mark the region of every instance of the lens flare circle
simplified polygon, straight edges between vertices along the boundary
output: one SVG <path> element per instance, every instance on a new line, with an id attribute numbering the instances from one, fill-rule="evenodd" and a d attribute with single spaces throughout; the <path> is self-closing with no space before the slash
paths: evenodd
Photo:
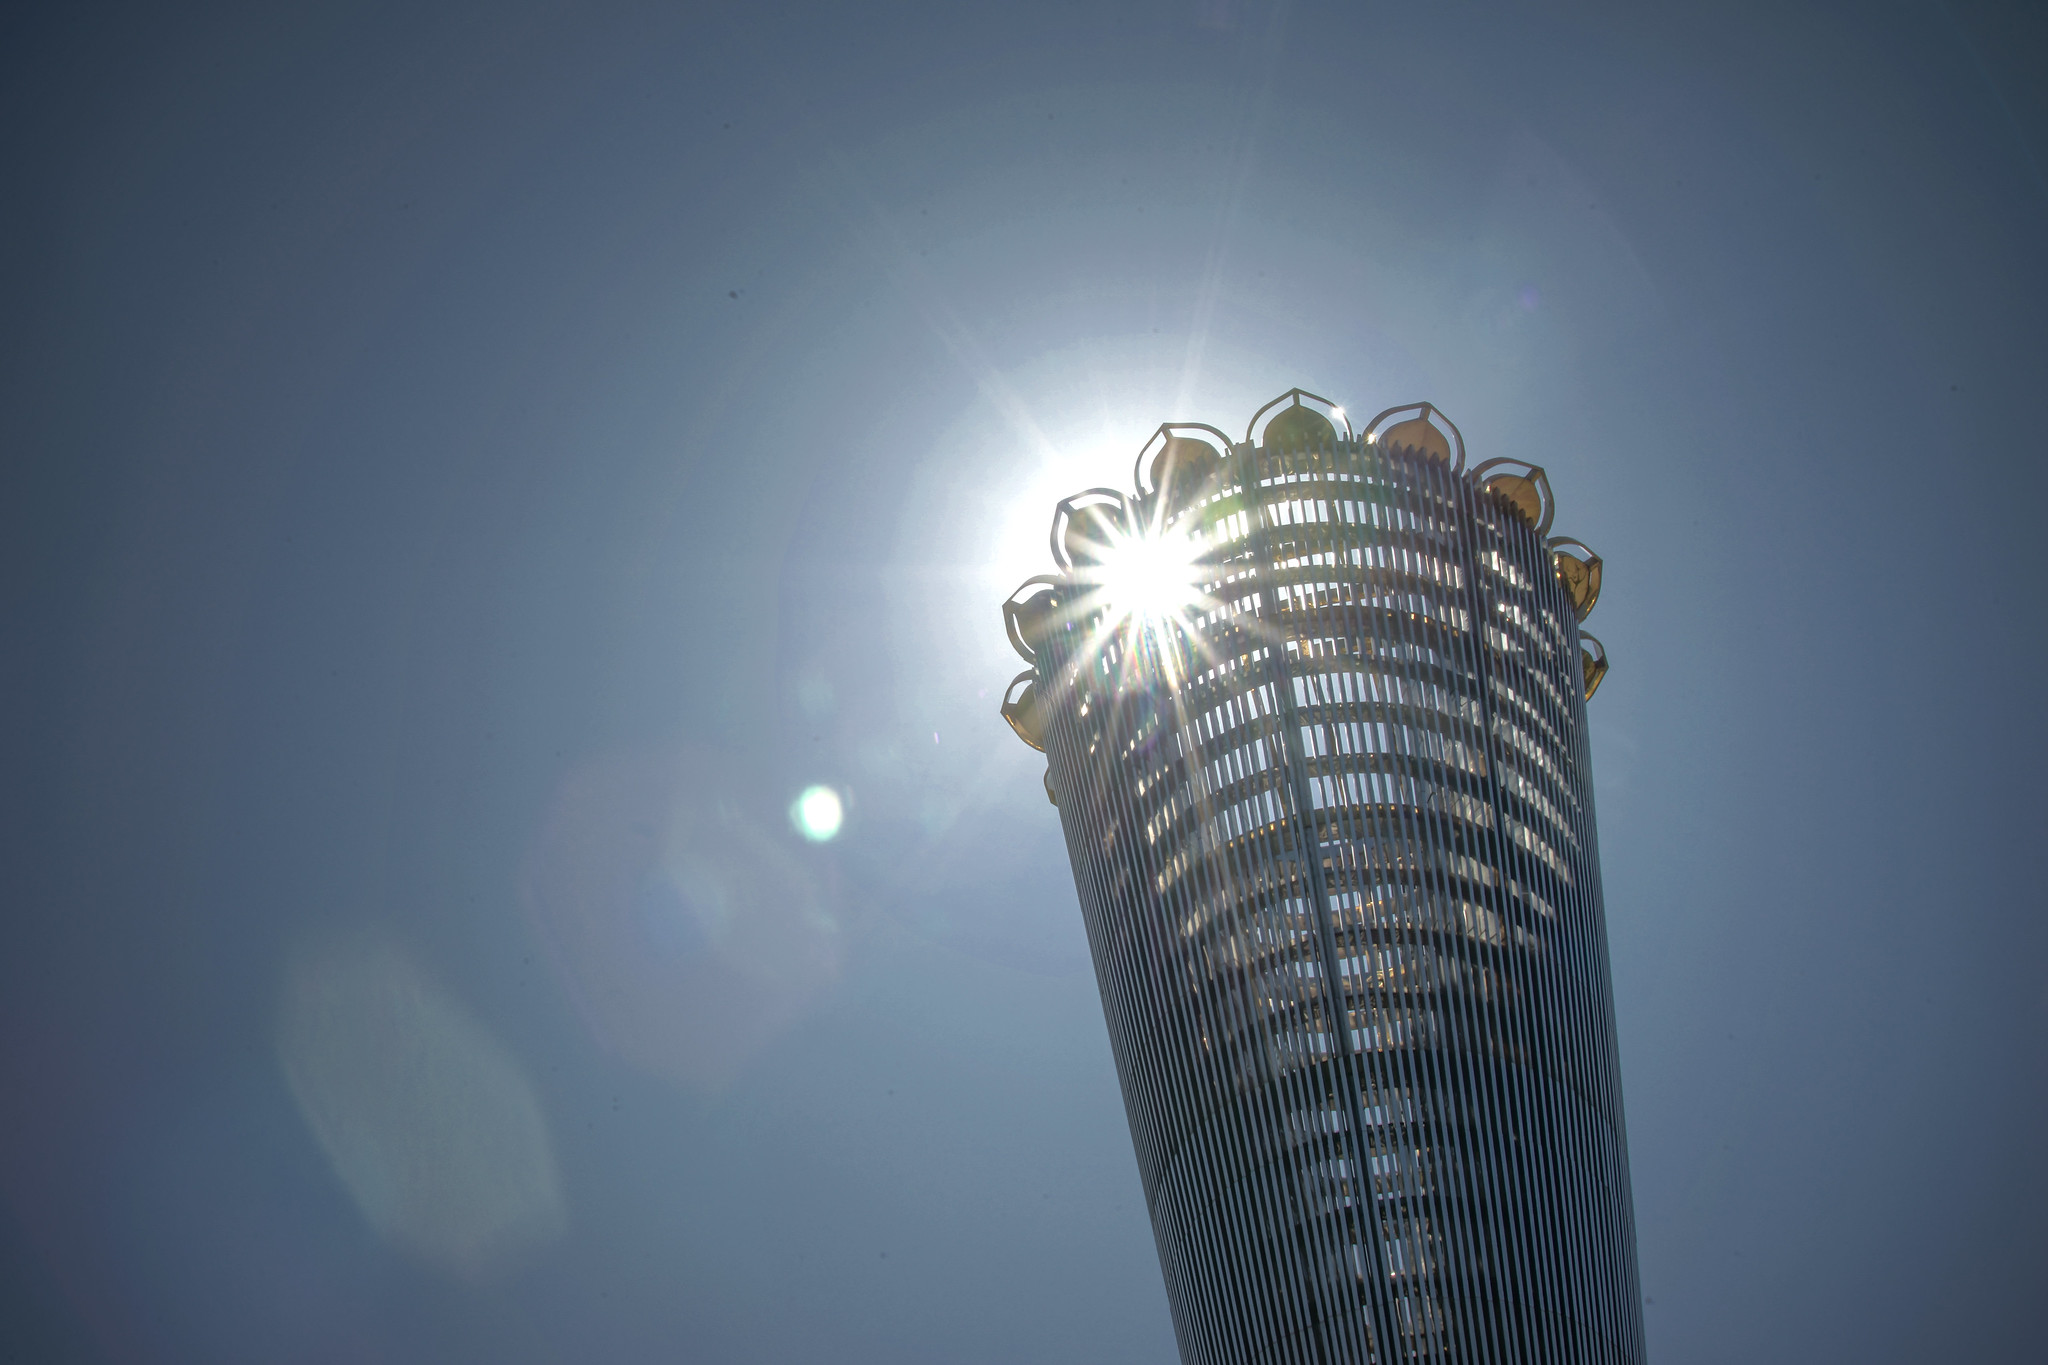
<path id="1" fill-rule="evenodd" d="M 790 807 L 790 815 L 793 826 L 804 838 L 813 842 L 827 842 L 838 836 L 844 821 L 844 804 L 838 793 L 830 786 L 814 785 L 804 790 Z"/>

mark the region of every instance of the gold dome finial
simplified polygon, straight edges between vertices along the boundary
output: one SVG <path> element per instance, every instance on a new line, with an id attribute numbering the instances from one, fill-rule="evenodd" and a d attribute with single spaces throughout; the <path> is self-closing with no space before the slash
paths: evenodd
<path id="1" fill-rule="evenodd" d="M 1597 603 L 1601 588 L 1603 562 L 1600 556 L 1582 542 L 1570 537 L 1557 537 L 1550 541 L 1557 574 L 1564 586 L 1579 620 L 1583 621 Z"/>
<path id="2" fill-rule="evenodd" d="M 1321 449 L 1352 438 L 1352 431 L 1343 410 L 1329 400 L 1296 387 L 1261 407 L 1248 426 L 1246 439 L 1268 448 L 1293 449 Z M 1262 429 L 1260 420 L 1276 408 L 1282 409 L 1266 421 Z"/>
<path id="3" fill-rule="evenodd" d="M 1604 646 L 1596 638 L 1580 632 L 1582 673 L 1585 687 L 1585 698 L 1589 701 L 1608 672 L 1608 662 Z"/>
<path id="4" fill-rule="evenodd" d="M 1006 688 L 999 712 L 1021 739 L 1032 748 L 1044 753 L 1045 747 L 1044 717 L 1037 693 L 1037 675 L 1035 670 L 1026 670 L 1013 678 Z"/>
<path id="5" fill-rule="evenodd" d="M 1225 461 L 1221 449 L 1231 444 L 1222 431 L 1204 424 L 1164 423 L 1140 450 L 1132 476 L 1142 503 L 1150 498 L 1154 520 L 1161 523 L 1177 511 L 1211 492 L 1224 471 Z M 1195 433 L 1205 433 L 1216 438 L 1214 443 Z"/>
<path id="6" fill-rule="evenodd" d="M 1514 513 L 1541 534 L 1547 534 L 1555 509 L 1546 473 L 1541 467 L 1509 458 L 1498 458 L 1484 463 L 1474 470 L 1473 477 L 1483 489 L 1500 497 Z"/>
<path id="7" fill-rule="evenodd" d="M 1366 428 L 1366 441 L 1387 450 L 1409 452 L 1450 465 L 1454 473 L 1463 471 L 1465 453 L 1461 435 L 1456 426 L 1428 401 L 1392 407 L 1379 414 Z"/>

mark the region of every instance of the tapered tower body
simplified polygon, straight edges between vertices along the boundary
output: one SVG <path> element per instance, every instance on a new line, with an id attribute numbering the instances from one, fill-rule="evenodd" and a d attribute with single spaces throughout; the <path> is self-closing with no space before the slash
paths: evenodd
<path id="1" fill-rule="evenodd" d="M 1356 435 L 1338 411 L 1297 390 L 1262 412 L 1243 442 L 1210 428 L 1164 426 L 1141 457 L 1135 496 L 1099 488 L 1059 504 L 1052 538 L 1060 572 L 1027 583 L 1005 608 L 1012 640 L 1034 665 L 1013 683 L 1003 713 L 1049 759 L 1046 786 L 1061 814 L 1182 1353 L 1190 1365 L 1248 1362 L 1641 1362 L 1644 1345 L 1585 724 L 1586 698 L 1605 670 L 1604 652 L 1578 626 L 1599 592 L 1600 560 L 1575 541 L 1549 540 L 1550 492 L 1542 470 L 1502 460 L 1467 471 L 1457 430 L 1426 404 L 1392 411 Z"/>

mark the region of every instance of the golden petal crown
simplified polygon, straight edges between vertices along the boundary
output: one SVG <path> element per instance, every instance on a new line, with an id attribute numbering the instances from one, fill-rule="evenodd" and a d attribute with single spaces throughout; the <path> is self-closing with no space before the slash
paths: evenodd
<path id="1" fill-rule="evenodd" d="M 1133 493 L 1098 486 L 1061 500 L 1055 509 L 1049 544 L 1058 573 L 1032 576 L 1003 605 L 1005 628 L 1013 648 L 1031 665 L 1005 688 L 999 712 L 1028 746 L 1046 750 L 1048 717 L 1038 656 L 1045 633 L 1070 620 L 1095 568 L 1118 539 L 1140 534 L 1215 493 L 1227 481 L 1232 460 L 1253 448 L 1323 450 L 1365 444 L 1447 465 L 1454 475 L 1465 476 L 1466 448 L 1459 428 L 1432 402 L 1415 402 L 1387 408 L 1355 432 L 1343 408 L 1305 389 L 1293 388 L 1256 410 L 1240 443 L 1210 424 L 1164 422 L 1140 448 L 1132 473 Z M 1468 477 L 1503 510 L 1548 537 L 1555 509 L 1547 474 L 1540 466 L 1506 457 L 1487 460 L 1473 469 Z M 1599 601 L 1603 563 L 1598 554 L 1576 538 L 1560 536 L 1546 540 L 1554 569 L 1578 620 L 1583 621 Z M 1590 700 L 1608 671 L 1607 654 L 1598 639 L 1579 631 L 1584 695 Z"/>

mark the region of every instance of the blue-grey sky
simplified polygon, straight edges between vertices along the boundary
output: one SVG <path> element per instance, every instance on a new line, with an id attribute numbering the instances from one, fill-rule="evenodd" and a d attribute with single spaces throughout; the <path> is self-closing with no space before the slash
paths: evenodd
<path id="1" fill-rule="evenodd" d="M 1426 397 L 1459 422 L 1472 453 L 1546 465 L 1567 532 L 1606 556 L 1593 743 L 1648 1333 L 1658 1363 L 2038 1361 L 2048 1153 L 2042 400 L 2048 369 L 2048 24 L 2038 6 L 1507 4 L 553 5 L 21 6 L 0 23 L 0 594 L 0 850 L 0 1356 L 43 1362 L 1168 1362 L 1175 1350 L 1056 815 L 994 706 L 1015 668 L 995 606 L 1045 555 L 1053 499 L 1115 482 L 1162 419 L 1233 427 L 1295 383 L 1363 412 Z M 839 837 L 807 844 L 788 809 L 813 784 L 844 795 Z"/>

